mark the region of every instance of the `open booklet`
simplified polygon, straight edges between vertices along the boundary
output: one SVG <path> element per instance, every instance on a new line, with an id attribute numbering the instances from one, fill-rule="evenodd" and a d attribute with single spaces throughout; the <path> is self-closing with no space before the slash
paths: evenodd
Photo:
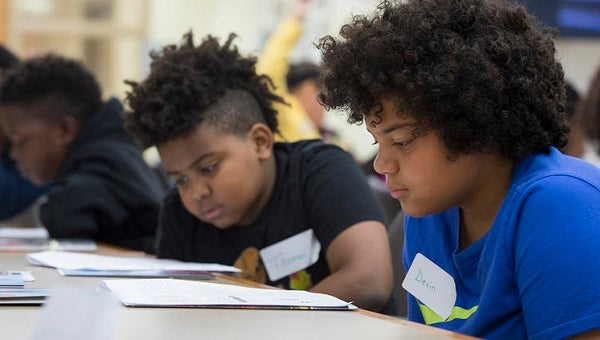
<path id="1" fill-rule="evenodd" d="M 135 277 L 183 277 L 200 279 L 209 278 L 206 273 L 215 272 L 236 273 L 241 271 L 237 267 L 210 263 L 195 263 L 149 257 L 113 256 L 56 251 L 45 251 L 26 255 L 30 264 L 57 268 L 62 275 L 83 276 L 112 276 Z"/>
<path id="2" fill-rule="evenodd" d="M 203 308 L 244 308 L 267 309 L 296 309 L 319 310 L 356 310 L 356 306 L 329 295 L 298 290 L 291 290 L 252 288 L 235 285 L 172 279 L 131 279 L 127 280 L 104 280 L 99 283 L 98 291 L 110 291 L 116 295 L 124 305 L 132 307 L 180 307 Z"/>
<path id="3" fill-rule="evenodd" d="M 208 280 L 216 278 L 211 272 L 200 270 L 201 271 L 195 270 L 101 270 L 79 269 L 66 269 L 58 268 L 58 273 L 63 276 L 101 277 L 120 277 L 143 278 L 179 278 L 191 280 Z"/>

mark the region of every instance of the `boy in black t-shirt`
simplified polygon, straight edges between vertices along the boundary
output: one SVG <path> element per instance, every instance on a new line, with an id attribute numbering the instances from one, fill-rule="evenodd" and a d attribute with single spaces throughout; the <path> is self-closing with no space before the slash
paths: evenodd
<path id="1" fill-rule="evenodd" d="M 141 83 L 129 82 L 132 88 L 127 97 L 132 111 L 128 113 L 127 126 L 145 146 L 156 145 L 166 170 L 176 186 L 165 200 L 159 224 L 157 251 L 159 257 L 192 261 L 234 264 L 244 270 L 244 277 L 282 287 L 328 293 L 367 309 L 380 310 L 390 297 L 392 278 L 391 260 L 385 227 L 361 170 L 349 155 L 337 147 L 315 140 L 290 144 L 274 143 L 274 133 L 278 133 L 276 116 L 271 104 L 282 101 L 270 91 L 270 79 L 255 73 L 255 59 L 241 57 L 233 43 L 233 35 L 221 46 L 215 37 L 208 36 L 196 47 L 190 32 L 181 46 L 168 46 L 153 55 L 150 75 Z"/>

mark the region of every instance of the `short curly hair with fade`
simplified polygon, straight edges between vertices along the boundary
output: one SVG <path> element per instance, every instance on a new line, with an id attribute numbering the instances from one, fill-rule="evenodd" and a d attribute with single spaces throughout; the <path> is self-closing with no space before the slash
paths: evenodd
<path id="1" fill-rule="evenodd" d="M 5 72 L 0 87 L 0 105 L 43 105 L 48 116 L 43 118 L 52 119 L 57 116 L 64 115 L 70 115 L 83 125 L 102 105 L 101 89 L 94 75 L 80 61 L 53 54 L 49 54 L 32 58 L 16 64 Z"/>
<path id="2" fill-rule="evenodd" d="M 181 46 L 169 45 L 150 54 L 152 59 L 150 74 L 141 83 L 126 81 L 132 88 L 127 94 L 127 101 L 131 109 L 126 114 L 126 127 L 138 140 L 143 147 L 160 145 L 174 138 L 184 137 L 192 133 L 199 124 L 208 122 L 223 132 L 239 135 L 246 133 L 254 123 L 265 123 L 274 133 L 278 133 L 276 112 L 272 107 L 273 102 L 283 101 L 271 91 L 273 85 L 270 79 L 263 75 L 257 75 L 255 69 L 256 57 L 242 57 L 233 43 L 236 34 L 230 34 L 224 44 L 220 45 L 218 39 L 209 35 L 204 38 L 198 46 L 194 45 L 192 32 L 188 32 L 184 37 Z"/>
<path id="3" fill-rule="evenodd" d="M 551 145 L 561 147 L 566 144 L 568 129 L 565 117 L 565 96 L 562 66 L 555 58 L 555 48 L 552 39 L 556 32 L 540 23 L 521 6 L 500 0 L 409 0 L 401 3 L 388 1 L 380 3 L 373 17 L 356 16 L 340 29 L 340 37 L 324 36 L 318 43 L 322 55 L 321 92 L 319 99 L 328 109 L 336 108 L 349 111 L 348 122 L 361 124 L 367 112 L 378 107 L 380 99 L 389 95 L 397 101 L 400 113 L 412 115 L 419 124 L 439 135 L 451 155 L 485 152 L 498 153 L 518 160 L 533 152 L 548 152 Z"/>

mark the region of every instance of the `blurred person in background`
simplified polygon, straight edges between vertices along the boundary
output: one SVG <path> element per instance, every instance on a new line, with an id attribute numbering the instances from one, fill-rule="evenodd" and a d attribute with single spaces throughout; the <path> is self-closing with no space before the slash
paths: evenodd
<path id="1" fill-rule="evenodd" d="M 17 218 L 22 214 L 28 214 L 28 208 L 48 189 L 44 187 L 38 187 L 20 174 L 14 161 L 10 159 L 9 154 L 10 144 L 5 136 L 1 120 L 0 122 L 0 220 L 4 220 L 13 218 Z M 18 58 L 4 46 L 0 46 L 0 80 L 5 70 L 18 63 Z M 10 222 L 5 224 L 12 225 Z"/>
<path id="2" fill-rule="evenodd" d="M 278 113 L 279 127 L 280 133 L 276 137 L 278 141 L 292 142 L 305 139 L 315 139 L 320 138 L 319 127 L 315 121 L 321 121 L 323 116 L 322 107 L 320 112 L 314 105 L 319 105 L 316 96 L 318 92 L 308 86 L 302 88 L 298 88 L 303 79 L 293 82 L 294 90 L 288 87 L 288 79 L 290 68 L 290 54 L 303 33 L 303 23 L 309 11 L 310 1 L 306 0 L 293 0 L 291 15 L 279 23 L 267 41 L 258 59 L 256 67 L 257 73 L 267 75 L 271 80 L 274 86 L 274 93 L 283 99 L 285 103 L 274 103 L 274 108 Z M 308 104 L 307 99 L 311 99 L 313 97 L 315 104 Z M 302 97 L 297 96 L 302 93 Z"/>
<path id="3" fill-rule="evenodd" d="M 587 91 L 581 100 L 580 104 L 578 107 L 579 113 L 581 116 L 587 139 L 586 148 L 583 158 L 599 167 L 600 165 L 600 66 L 599 66 L 588 87 Z"/>
<path id="4" fill-rule="evenodd" d="M 313 62 L 305 61 L 291 64 L 286 79 L 288 91 L 297 99 L 308 116 L 317 128 L 321 138 L 326 142 L 338 145 L 347 151 L 351 152 L 349 145 L 343 141 L 340 135 L 334 130 L 326 126 L 324 120 L 326 112 L 325 108 L 318 102 L 318 95 L 320 91 L 318 80 L 320 73 L 320 66 Z"/>
<path id="5" fill-rule="evenodd" d="M 25 60 L 10 68 L 4 75 L 0 88 L 0 116 L 7 137 L 11 143 L 10 156 L 17 163 L 19 171 L 36 185 L 52 184 L 44 202 L 40 204 L 39 219 L 52 238 L 89 238 L 94 240 L 154 254 L 154 238 L 157 225 L 160 202 L 164 194 L 162 185 L 143 159 L 138 144 L 124 131 L 123 107 L 116 97 L 103 102 L 100 87 L 94 75 L 78 61 L 51 54 Z"/>
<path id="6" fill-rule="evenodd" d="M 582 158 L 585 150 L 585 135 L 583 123 L 581 117 L 581 115 L 577 109 L 577 106 L 581 100 L 580 95 L 573 85 L 569 82 L 565 82 L 566 102 L 565 114 L 566 114 L 570 129 L 568 136 L 568 142 L 566 146 L 560 149 L 561 152 L 575 157 Z"/>

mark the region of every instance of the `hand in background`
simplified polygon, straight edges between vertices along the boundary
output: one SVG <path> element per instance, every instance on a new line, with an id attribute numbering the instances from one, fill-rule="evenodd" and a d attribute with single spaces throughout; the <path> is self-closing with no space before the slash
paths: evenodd
<path id="1" fill-rule="evenodd" d="M 299 21 L 304 21 L 309 11 L 310 6 L 312 1 L 310 0 L 293 0 L 292 5 L 292 16 Z"/>

